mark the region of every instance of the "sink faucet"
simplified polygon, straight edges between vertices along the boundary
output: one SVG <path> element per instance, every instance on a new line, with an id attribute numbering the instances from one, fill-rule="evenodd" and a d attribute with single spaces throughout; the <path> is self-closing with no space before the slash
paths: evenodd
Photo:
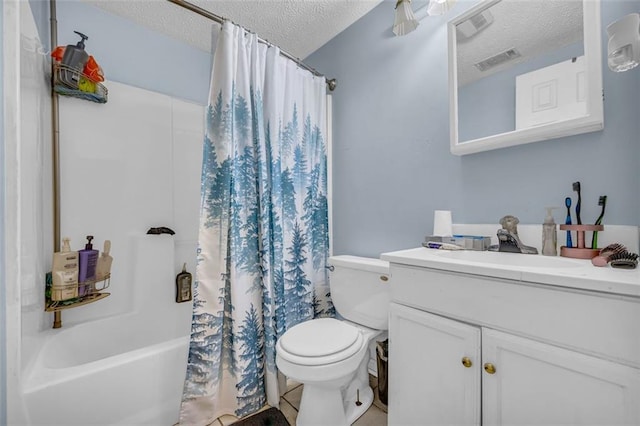
<path id="1" fill-rule="evenodd" d="M 500 219 L 500 223 L 502 228 L 497 231 L 497 236 L 499 241 L 498 245 L 489 246 L 489 250 L 493 251 L 506 252 L 529 254 L 538 254 L 537 248 L 524 245 L 520 240 L 517 230 L 517 225 L 519 221 L 517 217 L 511 215 L 507 215 Z"/>

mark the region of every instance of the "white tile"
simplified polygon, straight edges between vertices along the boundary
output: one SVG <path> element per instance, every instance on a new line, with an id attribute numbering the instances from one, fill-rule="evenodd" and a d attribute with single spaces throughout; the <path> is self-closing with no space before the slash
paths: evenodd
<path id="1" fill-rule="evenodd" d="M 220 417 L 219 416 L 218 420 L 222 426 L 226 426 L 230 425 L 235 422 L 238 421 L 238 418 L 234 416 L 230 415 L 224 415 Z"/>
<path id="2" fill-rule="evenodd" d="M 302 384 L 296 381 L 291 379 L 287 379 L 286 385 L 287 383 L 287 389 L 285 393 L 290 391 L 302 385 Z"/>
<path id="3" fill-rule="evenodd" d="M 372 405 L 352 426 L 387 426 L 387 414 L 374 405 Z"/>
<path id="4" fill-rule="evenodd" d="M 280 404 L 280 410 L 284 415 L 287 420 L 291 425 L 295 425 L 296 423 L 297 416 L 298 412 L 294 407 L 281 397 Z"/>
<path id="5" fill-rule="evenodd" d="M 381 410 L 386 413 L 388 412 L 388 410 L 387 405 L 384 404 L 380 401 L 378 393 L 376 388 L 376 390 L 374 390 L 374 398 L 373 405 Z"/>
<path id="6" fill-rule="evenodd" d="M 374 391 L 375 392 L 377 385 L 377 377 L 371 374 L 369 374 L 369 384 L 370 386 Z"/>
<path id="7" fill-rule="evenodd" d="M 297 411 L 299 408 L 302 394 L 303 386 L 301 385 L 286 393 L 283 397 L 287 402 L 289 402 Z"/>

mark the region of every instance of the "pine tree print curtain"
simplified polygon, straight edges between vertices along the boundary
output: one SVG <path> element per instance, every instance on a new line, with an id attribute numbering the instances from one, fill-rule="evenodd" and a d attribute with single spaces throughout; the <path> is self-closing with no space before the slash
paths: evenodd
<path id="1" fill-rule="evenodd" d="M 181 414 L 181 424 L 204 425 L 225 413 L 242 417 L 257 411 L 266 404 L 277 406 L 280 396 L 275 358 L 275 342 L 290 326 L 315 317 L 336 315 L 330 300 L 326 263 L 328 251 L 327 166 L 325 140 L 326 118 L 325 82 L 279 54 L 279 48 L 258 43 L 257 36 L 229 22 L 224 22 L 215 51 L 206 121 L 202 175 L 199 249 L 194 286 L 194 305 L 190 347 Z"/>

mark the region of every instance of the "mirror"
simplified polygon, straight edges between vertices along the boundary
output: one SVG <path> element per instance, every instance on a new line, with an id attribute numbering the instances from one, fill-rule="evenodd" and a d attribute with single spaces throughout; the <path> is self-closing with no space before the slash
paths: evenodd
<path id="1" fill-rule="evenodd" d="M 599 130 L 603 129 L 603 112 L 600 13 L 600 0 L 484 0 L 448 23 L 450 115 L 451 153 L 462 155 Z"/>

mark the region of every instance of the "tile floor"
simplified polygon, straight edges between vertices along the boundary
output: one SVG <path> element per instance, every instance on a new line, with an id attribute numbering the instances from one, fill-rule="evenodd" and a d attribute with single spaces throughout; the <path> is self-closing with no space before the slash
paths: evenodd
<path id="1" fill-rule="evenodd" d="M 375 399 L 372 405 L 354 424 L 354 426 L 387 426 L 387 409 L 386 405 L 382 404 L 378 398 L 377 385 L 377 378 L 370 375 L 370 384 L 374 391 Z M 280 400 L 280 409 L 292 426 L 296 424 L 295 423 L 300 403 L 303 386 L 300 383 L 290 382 L 287 387 L 287 391 Z M 224 415 L 209 425 L 212 426 L 227 426 L 233 424 L 238 418 L 228 415 Z"/>

